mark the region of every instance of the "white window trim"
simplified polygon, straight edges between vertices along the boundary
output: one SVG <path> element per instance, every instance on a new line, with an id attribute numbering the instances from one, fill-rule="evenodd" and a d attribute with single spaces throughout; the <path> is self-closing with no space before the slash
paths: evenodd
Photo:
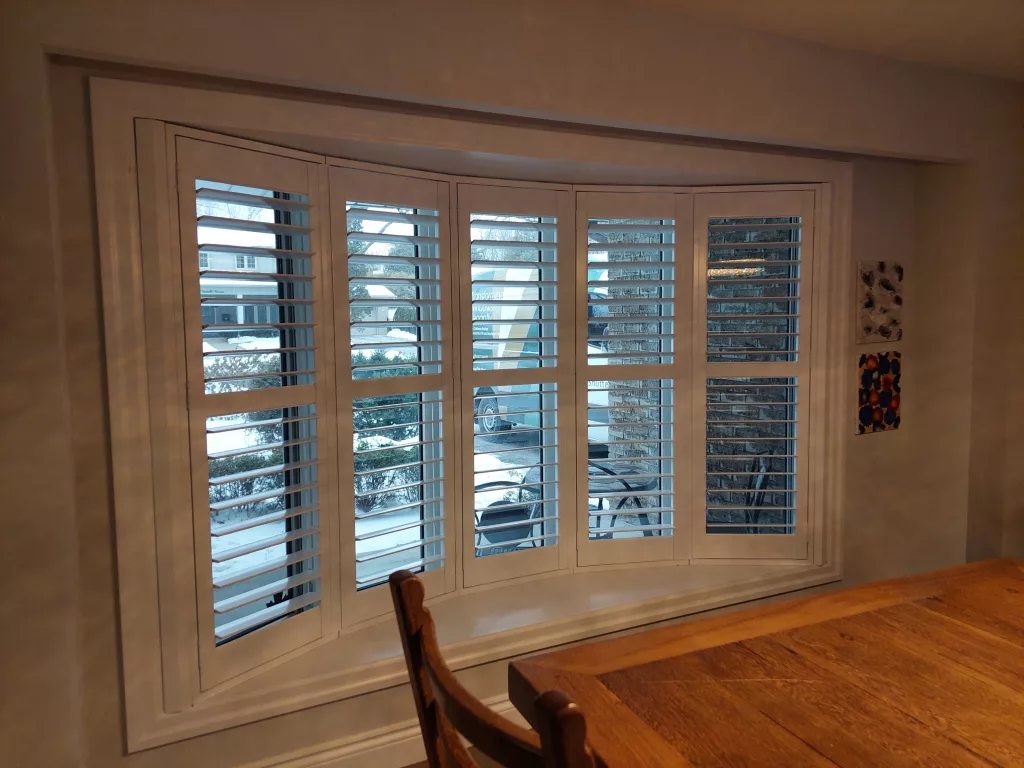
<path id="1" fill-rule="evenodd" d="M 577 347 L 577 399 L 579 403 L 577 444 L 580 466 L 587 467 L 587 432 L 588 382 L 601 379 L 601 373 L 614 380 L 647 379 L 673 379 L 675 391 L 673 402 L 675 429 L 672 450 L 676 486 L 673 491 L 678 508 L 674 514 L 674 529 L 671 536 L 611 541 L 593 541 L 589 539 L 589 516 L 586 507 L 589 481 L 587 471 L 578 474 L 578 520 L 577 543 L 580 567 L 685 561 L 690 557 L 689 518 L 684 500 L 691 480 L 689 471 L 690 399 L 684 396 L 690 384 L 692 319 L 690 311 L 694 270 L 689 246 L 693 239 L 692 224 L 693 194 L 688 190 L 667 190 L 660 192 L 626 192 L 589 191 L 577 193 L 577 264 L 586 264 L 588 252 L 588 220 L 592 218 L 614 218 L 671 219 L 675 221 L 674 291 L 675 305 L 673 314 L 675 347 L 671 364 L 588 366 L 586 346 Z M 577 301 L 586 304 L 588 292 L 588 269 L 582 268 L 577 275 Z M 578 333 L 587 336 L 587 319 L 585 312 L 577 312 Z"/>
<path id="2" fill-rule="evenodd" d="M 179 319 L 142 304 L 141 253 L 159 253 L 172 240 L 173 207 L 166 194 L 139 200 L 136 173 L 169 180 L 168 154 L 157 141 L 151 151 L 136 153 L 135 132 L 160 134 L 164 127 L 146 120 L 202 125 L 214 130 L 242 133 L 252 124 L 284 134 L 318 132 L 326 138 L 385 139 L 422 146 L 455 145 L 462 149 L 566 157 L 597 162 L 602 158 L 630 156 L 639 167 L 697 167 L 706 174 L 742 159 L 751 179 L 810 178 L 816 183 L 773 187 L 777 189 L 821 189 L 821 221 L 828 221 L 833 248 L 818 242 L 819 250 L 840 266 L 848 262 L 851 173 L 844 163 L 576 135 L 553 141 L 545 130 L 459 124 L 455 120 L 375 113 L 351 108 L 96 79 L 92 83 L 95 160 L 110 394 L 115 505 L 121 629 L 129 751 L 134 751 L 395 684 L 402 679 L 400 659 L 372 663 L 370 651 L 355 669 L 344 670 L 338 658 L 363 640 L 390 637 L 394 631 L 387 619 L 313 644 L 198 696 L 193 696 L 194 635 L 175 595 L 193 586 L 181 574 L 192 573 L 191 553 L 167 544 L 192 534 L 175 528 L 158 510 L 172 504 L 178 477 L 187 472 L 187 456 L 165 449 L 159 437 L 182 426 L 139 423 L 136 414 L 148 412 L 154 395 L 168 399 L 153 371 L 162 371 L 165 382 L 182 380 L 177 350 L 159 350 L 159 369 L 147 368 L 146 357 L 155 352 L 144 336 L 145 322 L 175 324 Z M 835 307 L 815 338 L 828 355 L 815 396 L 831 407 L 823 430 L 826 459 L 816 466 L 812 565 L 786 566 L 773 562 L 750 584 L 749 560 L 728 567 L 698 566 L 666 570 L 684 581 L 670 580 L 670 594 L 645 603 L 638 592 L 619 604 L 599 587 L 591 598 L 610 608 L 571 618 L 573 628 L 553 633 L 546 625 L 510 626 L 497 621 L 483 638 L 470 635 L 449 649 L 460 667 L 705 609 L 833 581 L 841 576 L 840 550 L 845 410 L 849 390 L 849 270 L 836 268 L 814 301 Z M 500 611 L 504 590 L 498 585 L 467 589 L 434 602 L 439 606 L 451 604 L 455 615 L 477 592 L 493 590 L 493 602 Z M 294 664 L 325 678 L 324 684 L 304 683 L 296 689 Z M 633 583 L 648 584 L 654 571 L 646 568 L 616 573 L 618 583 L 636 571 Z M 717 583 L 711 590 L 688 591 L 686 584 L 705 579 Z M 634 188 L 576 187 L 577 192 L 641 191 Z M 141 207 L 154 225 L 143 232 L 138 224 Z M 550 578 L 530 591 L 538 596 L 552 591 Z M 624 567 L 606 564 L 585 569 L 593 572 Z M 305 152 L 280 150 L 281 154 L 309 159 Z M 232 138 L 230 144 L 260 148 L 251 142 Z M 714 192 L 714 187 L 671 191 Z M 569 568 L 559 578 L 578 579 Z M 180 435 L 166 445 L 181 445 Z"/>

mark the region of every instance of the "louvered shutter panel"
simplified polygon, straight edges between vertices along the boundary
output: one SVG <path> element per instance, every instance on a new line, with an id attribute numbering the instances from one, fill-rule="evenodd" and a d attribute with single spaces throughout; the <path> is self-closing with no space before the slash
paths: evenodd
<path id="1" fill-rule="evenodd" d="M 601 565 L 671 559 L 686 556 L 687 530 L 677 530 L 679 504 L 688 498 L 677 480 L 680 451 L 686 444 L 689 410 L 688 398 L 679 399 L 676 387 L 688 381 L 689 357 L 679 352 L 679 333 L 690 333 L 691 237 L 691 195 L 674 194 L 582 192 L 576 195 L 580 261 L 586 264 L 587 275 L 578 292 L 577 327 L 582 330 L 577 350 L 577 414 L 587 427 L 578 433 L 577 460 L 587 471 L 578 473 L 579 528 L 577 538 L 580 565 Z"/>
<path id="2" fill-rule="evenodd" d="M 194 502 L 201 687 L 206 688 L 320 637 L 325 632 L 325 602 L 331 586 L 324 578 L 324 543 L 330 540 L 329 483 L 320 472 L 320 460 L 329 450 L 320 425 L 329 414 L 325 391 L 332 376 L 323 369 L 322 349 L 331 336 L 322 326 L 319 274 L 319 164 L 179 137 L 177 143 L 179 209 Z"/>
<path id="3" fill-rule="evenodd" d="M 566 563 L 564 511 L 571 510 L 572 482 L 563 480 L 572 461 L 570 418 L 564 408 L 573 399 L 571 358 L 562 358 L 563 351 L 572 349 L 572 225 L 569 193 L 552 190 L 504 188 L 459 184 L 460 273 L 463 299 L 462 379 L 463 383 L 463 494 L 471 503 L 464 522 L 464 569 L 467 586 L 555 569 Z"/>
<path id="4" fill-rule="evenodd" d="M 810 342 L 806 321 L 812 297 L 814 192 L 760 192 L 697 195 L 695 212 L 699 274 L 698 299 L 704 322 L 695 352 L 696 382 L 694 408 L 704 415 L 698 453 L 703 482 L 695 492 L 695 508 L 704 510 L 694 522 L 694 555 L 698 557 L 771 557 L 800 559 L 807 558 Z"/>
<path id="5" fill-rule="evenodd" d="M 404 568 L 419 573 L 430 597 L 454 589 L 453 466 L 451 450 L 454 390 L 452 359 L 451 278 L 447 184 L 427 179 L 337 167 L 330 173 L 335 247 L 335 284 L 347 287 L 338 298 L 337 318 L 348 330 L 339 335 L 339 373 L 348 380 L 339 421 L 342 450 L 342 486 L 349 501 L 343 504 L 343 622 L 347 625 L 393 610 L 385 584 L 390 573 Z"/>
<path id="6" fill-rule="evenodd" d="M 587 332 L 587 361 L 590 366 L 616 364 L 672 364 L 674 355 L 675 275 L 675 219 L 588 218 L 587 231 Z"/>

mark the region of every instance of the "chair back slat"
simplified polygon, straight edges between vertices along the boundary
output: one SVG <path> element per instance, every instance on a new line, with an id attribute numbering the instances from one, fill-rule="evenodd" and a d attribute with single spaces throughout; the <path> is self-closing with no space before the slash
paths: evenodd
<path id="1" fill-rule="evenodd" d="M 423 584 L 409 571 L 399 571 L 389 578 L 408 669 L 430 768 L 478 768 L 459 736 L 464 737 L 478 750 L 507 768 L 593 768 L 594 761 L 585 741 L 585 720 L 578 708 L 563 692 L 550 691 L 538 696 L 536 717 L 540 734 L 524 729 L 495 713 L 467 690 L 447 667 L 440 650 L 432 617 L 424 604 Z"/>

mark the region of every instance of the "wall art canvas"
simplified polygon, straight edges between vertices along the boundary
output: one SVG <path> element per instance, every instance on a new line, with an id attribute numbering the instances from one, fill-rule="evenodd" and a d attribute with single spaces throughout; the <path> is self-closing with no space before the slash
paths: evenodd
<path id="1" fill-rule="evenodd" d="M 882 352 L 861 355 L 859 362 L 859 380 L 858 384 L 859 396 L 857 434 L 863 434 L 888 431 L 898 429 L 901 421 L 901 377 L 902 361 L 900 352 Z"/>
<path id="2" fill-rule="evenodd" d="M 903 302 L 902 287 L 904 272 L 903 265 L 895 262 L 860 262 L 858 269 L 858 319 L 857 342 L 861 343 L 901 341 L 903 336 L 902 317 Z"/>

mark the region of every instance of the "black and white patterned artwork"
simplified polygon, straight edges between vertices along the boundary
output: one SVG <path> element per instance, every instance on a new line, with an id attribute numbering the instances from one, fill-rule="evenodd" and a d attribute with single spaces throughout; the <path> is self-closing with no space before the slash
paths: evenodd
<path id="1" fill-rule="evenodd" d="M 883 341 L 900 341 L 903 335 L 902 318 L 903 301 L 902 288 L 904 269 L 901 264 L 895 262 L 873 261 L 859 262 L 858 271 L 858 298 L 857 343 L 869 343 Z"/>

